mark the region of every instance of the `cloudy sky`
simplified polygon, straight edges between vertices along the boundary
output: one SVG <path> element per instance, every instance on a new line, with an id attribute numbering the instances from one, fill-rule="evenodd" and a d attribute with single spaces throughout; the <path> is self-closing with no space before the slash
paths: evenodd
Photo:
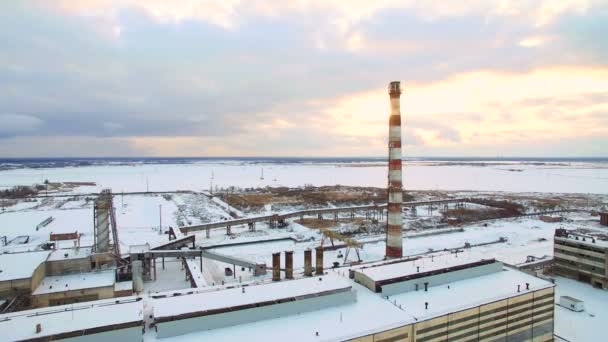
<path id="1" fill-rule="evenodd" d="M 389 81 L 401 80 L 405 89 L 402 99 L 404 154 L 408 156 L 607 156 L 608 142 L 608 0 L 452 1 L 370 0 L 220 0 L 25 0 L 0 2 L 0 157 L 65 156 L 385 156 L 389 107 L 386 87 Z"/>

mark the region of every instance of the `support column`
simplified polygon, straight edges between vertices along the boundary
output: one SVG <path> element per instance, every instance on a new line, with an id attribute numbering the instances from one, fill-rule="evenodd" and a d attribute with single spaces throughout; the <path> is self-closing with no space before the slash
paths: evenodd
<path id="1" fill-rule="evenodd" d="M 316 261 L 316 266 L 315 275 L 322 275 L 324 274 L 323 263 L 323 253 L 324 255 L 323 247 L 319 247 L 316 247 L 316 258 L 315 263 Z"/>
<path id="2" fill-rule="evenodd" d="M 285 251 L 285 278 L 288 279 L 293 279 L 293 251 Z"/>
<path id="3" fill-rule="evenodd" d="M 308 277 L 312 276 L 312 252 L 310 249 L 306 249 L 304 252 L 304 275 Z"/>
<path id="4" fill-rule="evenodd" d="M 272 281 L 280 281 L 280 253 L 274 253 L 272 254 L 273 266 Z"/>

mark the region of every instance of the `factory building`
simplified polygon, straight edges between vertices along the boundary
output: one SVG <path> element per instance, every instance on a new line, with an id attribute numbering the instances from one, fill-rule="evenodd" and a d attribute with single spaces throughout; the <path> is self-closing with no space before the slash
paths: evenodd
<path id="1" fill-rule="evenodd" d="M 446 261 L 439 258 L 422 260 L 420 259 L 404 262 L 366 267 L 351 272 L 351 276 L 359 283 L 399 306 L 403 310 L 412 314 L 415 318 L 413 323 L 353 339 L 350 341 L 375 341 L 387 339 L 403 341 L 505 341 L 553 341 L 553 317 L 554 293 L 552 285 L 537 278 L 524 276 L 518 271 L 506 267 L 501 263 L 494 260 L 470 260 L 463 256 Z M 484 293 L 478 292 L 483 287 Z"/>
<path id="2" fill-rule="evenodd" d="M 604 226 L 608 226 L 608 212 L 599 212 L 600 220 L 600 224 Z"/>
<path id="3" fill-rule="evenodd" d="M 601 288 L 608 288 L 608 242 L 600 240 L 594 237 L 581 234 L 563 229 L 556 229 L 554 239 L 554 263 L 553 270 L 557 274 L 591 284 L 596 287 Z"/>
<path id="4" fill-rule="evenodd" d="M 48 308 L 29 310 L 0 315 L 0 331 L 2 331 L 2 339 L 9 341 L 52 341 L 66 339 L 73 341 L 142 341 L 143 337 L 142 331 L 143 321 L 143 302 L 141 298 L 131 297 L 126 297 L 119 300 L 103 300 L 87 303 L 66 305 Z"/>
<path id="5" fill-rule="evenodd" d="M 61 249 L 50 251 L 42 251 L 22 253 L 8 253 L 0 255 L 0 298 L 9 302 L 21 302 L 21 307 L 44 307 L 132 295 L 132 281 L 118 282 L 116 272 L 114 257 L 111 253 L 94 254 L 89 246 L 81 248 Z"/>
<path id="6" fill-rule="evenodd" d="M 51 340 L 77 336 L 79 341 L 118 340 L 141 340 L 144 332 L 157 339 L 176 337 L 193 340 L 243 341 L 255 336 L 264 336 L 264 340 L 277 341 L 295 339 L 302 341 L 446 341 L 552 341 L 554 320 L 554 284 L 504 265 L 496 260 L 479 260 L 470 252 L 454 253 L 434 253 L 424 257 L 402 258 L 327 270 L 321 275 L 311 277 L 298 274 L 280 281 L 263 280 L 253 282 L 156 293 L 143 298 L 130 297 L 73 304 L 0 315 L 0 331 L 7 331 L 9 340 Z M 143 317 L 146 307 L 155 309 Z"/>

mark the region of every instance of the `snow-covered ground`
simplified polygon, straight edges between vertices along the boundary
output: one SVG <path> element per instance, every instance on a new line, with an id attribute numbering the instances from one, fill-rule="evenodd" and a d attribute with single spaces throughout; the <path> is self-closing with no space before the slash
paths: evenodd
<path id="1" fill-rule="evenodd" d="M 445 249 L 460 248 L 469 242 L 471 245 L 494 242 L 503 237 L 508 240 L 503 243 L 498 243 L 465 249 L 463 253 L 474 253 L 483 258 L 494 258 L 513 265 L 524 263 L 529 255 L 541 258 L 546 255 L 553 256 L 553 237 L 555 229 L 560 227 L 560 223 L 548 223 L 532 218 L 519 218 L 473 224 L 465 226 L 463 232 L 456 232 L 444 234 L 409 238 L 406 231 L 403 243 L 404 255 L 413 255 L 425 253 L 431 250 L 438 251 Z M 219 248 L 213 249 L 220 253 L 231 255 L 258 262 L 264 262 L 269 266 L 272 262 L 272 253 L 294 250 L 294 268 L 301 270 L 304 266 L 304 250 L 308 248 L 314 249 L 320 242 L 320 235 L 312 230 L 308 230 L 295 223 L 291 223 L 293 229 L 309 236 L 315 236 L 315 241 L 298 243 L 291 241 L 280 241 Z M 377 241 L 372 243 L 366 243 L 360 251 L 363 262 L 383 259 L 385 252 L 385 244 L 381 236 L 374 236 L 369 239 Z M 343 263 L 344 259 L 337 256 L 346 254 L 346 250 L 342 248 L 334 251 L 326 251 L 324 258 L 325 267 L 331 267 L 334 262 Z M 349 260 L 355 260 L 355 251 L 350 251 Z"/>
<path id="2" fill-rule="evenodd" d="M 162 223 L 163 231 L 167 230 L 169 226 L 176 227 L 185 224 L 195 224 L 216 221 L 229 216 L 221 207 L 204 195 L 194 194 L 175 194 L 169 195 L 148 194 L 144 195 L 117 195 L 114 199 L 121 249 L 128 250 L 128 245 L 149 243 L 153 246 L 169 241 L 166 234 L 159 234 L 159 227 Z M 27 245 L 10 244 L 4 247 L 0 246 L 0 251 L 21 251 L 31 249 L 49 240 L 50 233 L 71 233 L 78 231 L 81 235 L 81 245 L 85 246 L 93 244 L 93 202 L 80 198 L 56 198 L 39 199 L 35 202 L 21 202 L 0 212 L 0 236 L 6 236 L 9 241 L 19 236 L 27 235 L 31 238 Z M 53 221 L 47 225 L 36 230 L 37 225 L 49 217 L 53 217 Z M 27 206 L 20 203 L 27 203 Z"/>
<path id="3" fill-rule="evenodd" d="M 0 187 L 41 183 L 47 179 L 52 182 L 96 182 L 97 186 L 83 186 L 74 190 L 81 192 L 95 192 L 105 188 L 112 188 L 114 192 L 130 191 L 193 190 L 209 189 L 210 185 L 227 188 L 232 186 L 239 187 L 287 186 L 294 187 L 310 184 L 315 186 L 328 185 L 371 186 L 385 187 L 387 170 L 385 163 L 321 163 L 265 164 L 240 161 L 183 163 L 179 164 L 142 164 L 30 169 L 20 169 L 0 171 Z M 486 165 L 479 163 L 460 164 L 456 163 L 433 163 L 412 161 L 404 164 L 404 185 L 406 189 L 514 191 L 519 192 L 603 193 L 608 193 L 608 165 L 604 163 L 585 163 L 501 164 Z M 259 179 L 263 168 L 265 179 Z"/>
<path id="4" fill-rule="evenodd" d="M 601 289 L 594 288 L 590 285 L 574 280 L 561 277 L 556 277 L 556 284 L 555 299 L 558 304 L 560 296 L 569 296 L 584 301 L 585 311 L 581 312 L 575 312 L 558 305 L 555 306 L 555 334 L 560 337 L 569 341 L 574 342 L 582 341 L 589 342 L 599 342 L 606 341 L 606 335 L 603 329 L 608 325 L 608 291 Z"/>

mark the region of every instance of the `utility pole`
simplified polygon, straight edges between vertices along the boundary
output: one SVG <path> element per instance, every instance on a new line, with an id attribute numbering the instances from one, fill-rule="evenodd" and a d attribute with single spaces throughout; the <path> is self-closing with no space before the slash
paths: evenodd
<path id="1" fill-rule="evenodd" d="M 162 233 L 162 206 L 163 205 L 159 204 L 159 235 L 163 234 Z"/>

